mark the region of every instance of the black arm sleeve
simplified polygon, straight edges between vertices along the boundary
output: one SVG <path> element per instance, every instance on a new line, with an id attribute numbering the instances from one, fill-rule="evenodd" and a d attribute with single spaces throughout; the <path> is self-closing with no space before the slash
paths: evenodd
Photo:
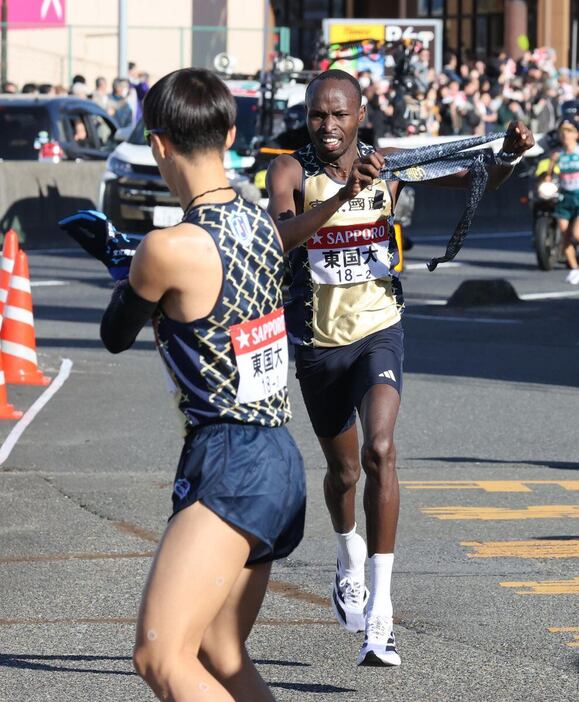
<path id="1" fill-rule="evenodd" d="M 148 301 L 140 297 L 132 288 L 128 280 L 122 280 L 115 288 L 110 302 L 101 321 L 100 333 L 102 342 L 109 352 L 116 354 L 128 349 L 132 346 L 138 334 L 155 312 L 158 303 Z"/>

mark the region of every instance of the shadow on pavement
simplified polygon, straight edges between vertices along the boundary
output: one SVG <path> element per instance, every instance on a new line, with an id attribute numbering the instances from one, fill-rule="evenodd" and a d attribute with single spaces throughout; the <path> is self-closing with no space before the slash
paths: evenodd
<path id="1" fill-rule="evenodd" d="M 34 304 L 34 315 L 35 319 L 74 322 L 82 322 L 99 324 L 103 315 L 103 309 L 92 307 L 82 306 L 46 305 L 41 305 Z"/>
<path id="2" fill-rule="evenodd" d="M 329 685 L 310 683 L 294 683 L 272 682 L 268 682 L 269 687 L 274 688 L 278 688 L 291 690 L 295 690 L 303 692 L 318 693 L 334 693 L 357 692 L 357 690 L 350 688 L 345 688 Z"/>
<path id="3" fill-rule="evenodd" d="M 132 671 L 95 669 L 58 665 L 57 661 L 71 662 L 108 661 L 131 661 L 131 657 L 127 656 L 58 655 L 8 654 L 0 654 L 0 667 L 22 669 L 58 672 L 69 672 L 98 674 L 132 676 L 137 674 Z"/>
<path id="4" fill-rule="evenodd" d="M 306 663 L 295 661 L 272 660 L 266 659 L 254 659 L 253 663 L 257 665 L 270 665 L 284 667 L 311 667 L 311 663 Z"/>
<path id="5" fill-rule="evenodd" d="M 457 378 L 466 377 L 500 381 L 562 386 L 572 388 L 579 387 L 579 365 L 577 361 L 579 338 L 579 305 L 576 299 L 550 299 L 528 301 L 507 305 L 458 307 L 415 305 L 404 322 L 406 342 L 404 370 L 408 373 Z"/>
<path id="6" fill-rule="evenodd" d="M 93 349 L 98 349 L 104 351 L 104 347 L 99 338 L 91 339 L 65 338 L 45 338 L 41 337 L 37 339 L 37 345 L 40 350 L 44 348 L 70 348 Z M 130 349 L 133 350 L 155 350 L 155 345 L 153 341 L 141 341 L 137 340 Z"/>
<path id="7" fill-rule="evenodd" d="M 480 464 L 503 465 L 507 464 L 512 465 L 525 465 L 542 467 L 555 469 L 574 470 L 579 470 L 579 463 L 575 462 L 555 461 L 546 460 L 542 461 L 536 460 L 527 460 L 489 459 L 477 457 L 456 457 L 435 456 L 431 457 L 407 457 L 407 460 L 422 461 L 429 461 L 449 463 L 471 463 Z"/>

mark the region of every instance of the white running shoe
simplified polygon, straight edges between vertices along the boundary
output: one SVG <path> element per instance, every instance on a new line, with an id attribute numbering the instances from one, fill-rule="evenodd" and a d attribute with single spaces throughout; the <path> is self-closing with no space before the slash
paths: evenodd
<path id="1" fill-rule="evenodd" d="M 566 277 L 566 282 L 575 285 L 579 284 L 579 269 L 571 269 Z"/>
<path id="2" fill-rule="evenodd" d="M 337 562 L 335 579 L 333 583 L 331 601 L 333 611 L 340 625 L 348 631 L 355 633 L 365 630 L 366 608 L 370 594 L 364 583 L 364 577 L 363 570 L 361 580 L 343 576 L 339 559 Z"/>
<path id="3" fill-rule="evenodd" d="M 376 616 L 369 616 L 366 622 L 365 639 L 356 662 L 358 666 L 399 666 L 401 663 L 401 659 L 397 651 L 393 627 L 393 619 L 388 617 Z"/>

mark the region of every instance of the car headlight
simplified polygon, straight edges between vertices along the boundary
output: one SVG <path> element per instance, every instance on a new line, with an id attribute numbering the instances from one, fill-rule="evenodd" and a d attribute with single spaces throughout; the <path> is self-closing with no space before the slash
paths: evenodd
<path id="1" fill-rule="evenodd" d="M 107 168 L 116 175 L 120 177 L 130 175 L 133 171 L 131 164 L 114 156 L 108 158 Z"/>

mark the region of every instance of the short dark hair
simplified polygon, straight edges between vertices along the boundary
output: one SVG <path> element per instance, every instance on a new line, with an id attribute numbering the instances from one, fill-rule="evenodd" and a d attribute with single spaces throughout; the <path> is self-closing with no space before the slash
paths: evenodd
<path id="1" fill-rule="evenodd" d="M 168 74 L 152 86 L 145 98 L 143 105 L 143 115 L 145 124 L 148 129 L 162 129 L 178 152 L 186 155 L 194 151 L 205 151 L 223 148 L 229 130 L 235 125 L 236 113 L 236 103 L 231 93 L 225 84 L 217 75 L 206 69 L 184 68 Z"/>
<path id="2" fill-rule="evenodd" d="M 317 76 L 313 78 L 307 86 L 305 99 L 306 105 L 308 105 L 314 90 L 317 82 L 328 80 L 347 81 L 353 86 L 358 96 L 359 104 L 362 102 L 362 92 L 358 80 L 353 76 L 345 71 L 337 69 L 330 69 L 321 73 Z"/>

